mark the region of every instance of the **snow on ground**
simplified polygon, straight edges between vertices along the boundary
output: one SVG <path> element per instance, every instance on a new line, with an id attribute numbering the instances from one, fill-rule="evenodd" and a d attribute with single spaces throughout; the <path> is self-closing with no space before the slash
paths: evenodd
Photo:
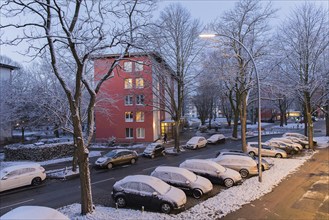
<path id="1" fill-rule="evenodd" d="M 217 219 L 237 210 L 244 205 L 249 203 L 272 191 L 275 186 L 276 186 L 289 175 L 297 171 L 302 164 L 312 157 L 315 152 L 310 151 L 306 151 L 305 155 L 287 159 L 269 158 L 268 159 L 273 165 L 270 170 L 263 172 L 261 184 L 258 180 L 258 176 L 247 179 L 240 185 L 222 191 L 215 196 L 191 208 L 176 215 L 172 214 L 168 215 L 160 213 L 137 210 L 132 210 L 128 208 L 124 209 L 118 209 L 96 205 L 96 209 L 94 213 L 83 216 L 80 215 L 80 204 L 76 203 L 61 208 L 58 210 L 66 215 L 71 219 L 82 220 L 122 219 L 201 219 Z M 322 147 L 329 147 L 329 137 L 317 137 L 318 145 Z"/>
<path id="2" fill-rule="evenodd" d="M 176 215 L 168 215 L 160 213 L 142 211 L 138 210 L 124 209 L 117 209 L 109 207 L 96 206 L 96 211 L 92 214 L 85 216 L 80 216 L 80 204 L 74 204 L 60 208 L 59 211 L 67 215 L 70 219 L 83 220 L 119 219 L 200 219 L 214 219 L 222 217 L 238 209 L 243 205 L 251 202 L 272 191 L 272 189 L 280 183 L 285 177 L 294 172 L 307 160 L 312 157 L 313 153 L 309 152 L 306 156 L 287 159 L 279 159 L 273 158 L 273 167 L 269 170 L 263 172 L 263 181 L 260 183 L 257 176 L 248 179 L 243 182 L 243 184 L 224 190 L 217 195 L 187 210 Z"/>

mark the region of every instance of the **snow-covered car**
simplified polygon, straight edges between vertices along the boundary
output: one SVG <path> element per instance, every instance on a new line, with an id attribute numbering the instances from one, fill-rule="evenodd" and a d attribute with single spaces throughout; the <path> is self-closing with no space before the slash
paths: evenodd
<path id="1" fill-rule="evenodd" d="M 257 163 L 250 157 L 243 155 L 221 155 L 216 158 L 212 159 L 215 162 L 223 166 L 224 167 L 229 168 L 235 170 L 239 172 L 242 178 L 246 178 L 250 175 L 256 175 L 258 174 L 258 170 Z"/>
<path id="2" fill-rule="evenodd" d="M 138 158 L 138 155 L 136 151 L 124 149 L 116 149 L 118 150 L 113 150 L 109 152 L 103 156 L 97 159 L 96 163 L 95 161 L 95 166 L 103 168 L 107 168 L 110 169 L 114 166 L 116 165 L 129 164 L 135 164 Z"/>
<path id="3" fill-rule="evenodd" d="M 213 183 L 222 184 L 226 186 L 227 187 L 231 187 L 234 185 L 240 184 L 242 182 L 242 178 L 240 174 L 236 171 L 228 168 L 226 168 L 213 161 L 209 160 L 201 159 L 188 159 L 179 165 L 179 167 L 184 168 L 196 174 L 204 177 L 208 179 Z"/>
<path id="4" fill-rule="evenodd" d="M 207 139 L 207 143 L 210 144 L 225 143 L 225 139 L 226 140 L 224 135 L 222 134 L 215 134 L 213 135 Z"/>
<path id="5" fill-rule="evenodd" d="M 269 146 L 265 143 L 261 143 L 261 152 L 262 156 L 274 157 L 279 158 L 285 158 L 287 157 L 287 153 L 284 150 L 278 149 L 274 147 Z M 253 157 L 253 156 L 258 155 L 258 142 L 248 142 L 247 145 L 247 151 L 249 155 Z"/>
<path id="6" fill-rule="evenodd" d="M 0 192 L 11 189 L 29 185 L 40 185 L 42 182 L 46 177 L 45 169 L 39 164 L 37 163 L 23 163 L 25 164 L 20 164 L 7 167 L 4 168 L 0 170 Z"/>
<path id="7" fill-rule="evenodd" d="M 303 148 L 308 149 L 309 149 L 309 145 L 308 141 L 304 139 L 304 140 L 297 137 L 290 136 L 286 136 L 284 137 L 290 140 L 303 146 Z"/>
<path id="8" fill-rule="evenodd" d="M 39 206 L 21 206 L 14 209 L 13 209 L 0 217 L 0 219 L 7 220 L 25 220 L 29 219 L 38 220 L 44 220 L 48 219 L 55 220 L 69 220 L 69 218 L 60 212 L 55 209 L 47 207 Z"/>
<path id="9" fill-rule="evenodd" d="M 216 154 L 216 157 L 223 155 L 239 155 L 246 156 L 251 158 L 257 163 L 257 168 L 258 166 L 258 160 L 259 160 L 257 156 L 255 156 L 251 157 L 249 154 L 242 152 L 244 151 L 238 150 L 224 149 L 220 151 Z M 266 160 L 263 157 L 261 160 L 262 171 L 268 170 L 270 169 L 272 165 Z"/>
<path id="10" fill-rule="evenodd" d="M 165 147 L 160 143 L 152 143 L 148 145 L 145 149 L 143 153 L 143 156 L 152 158 L 152 159 L 157 156 L 165 155 Z"/>
<path id="11" fill-rule="evenodd" d="M 298 149 L 298 151 L 299 151 L 303 150 L 303 146 L 300 144 L 296 143 L 289 139 L 284 137 L 279 137 L 281 138 L 271 138 L 268 142 L 272 141 L 276 141 L 282 143 L 282 142 L 288 144 L 288 146 L 291 146 L 293 148 Z"/>
<path id="12" fill-rule="evenodd" d="M 292 133 L 286 132 L 288 133 L 283 134 L 283 137 L 291 136 L 296 137 L 302 140 L 308 141 L 308 137 L 302 134 L 298 133 Z M 318 143 L 314 140 L 313 139 L 313 144 L 315 145 Z"/>
<path id="13" fill-rule="evenodd" d="M 300 148 L 292 144 L 288 143 L 278 140 L 273 140 L 271 139 L 265 142 L 268 146 L 271 146 L 280 149 L 284 150 L 287 154 L 293 155 L 298 153 L 299 151 L 300 153 Z"/>
<path id="14" fill-rule="evenodd" d="M 178 188 L 182 189 L 185 193 L 190 194 L 195 198 L 197 199 L 201 198 L 202 195 L 210 192 L 213 188 L 213 186 L 211 182 L 207 179 L 201 176 L 199 176 L 188 170 L 183 168 L 168 166 L 158 166 L 150 175 L 158 178 L 169 184 Z"/>
<path id="15" fill-rule="evenodd" d="M 170 185 L 156 177 L 144 175 L 130 175 L 118 181 L 113 185 L 112 196 L 118 207 L 122 208 L 128 205 L 139 205 L 144 206 L 148 208 L 153 208 L 158 209 L 162 212 L 167 214 L 176 209 L 181 209 L 185 206 L 186 202 L 186 195 L 182 190 Z"/>
<path id="16" fill-rule="evenodd" d="M 186 144 L 186 148 L 191 149 L 195 149 L 205 147 L 207 145 L 207 141 L 204 137 L 196 136 L 194 137 L 192 137 Z"/>

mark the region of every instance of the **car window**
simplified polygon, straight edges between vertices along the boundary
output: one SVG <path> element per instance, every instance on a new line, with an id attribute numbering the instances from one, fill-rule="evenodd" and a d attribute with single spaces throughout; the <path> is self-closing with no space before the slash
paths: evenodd
<path id="1" fill-rule="evenodd" d="M 18 176 L 20 172 L 18 171 L 20 170 L 15 170 L 13 171 L 12 171 L 5 176 L 8 178 L 12 178 Z"/>
<path id="2" fill-rule="evenodd" d="M 111 151 L 106 154 L 104 155 L 107 157 L 112 157 L 116 155 L 118 153 L 115 151 Z"/>
<path id="3" fill-rule="evenodd" d="M 173 173 L 172 174 L 172 179 L 178 182 L 186 182 L 187 179 L 182 175 L 181 174 Z"/>
<path id="4" fill-rule="evenodd" d="M 127 186 L 126 188 L 134 191 L 139 191 L 140 189 L 140 184 L 137 182 L 129 182 L 128 181 Z"/>
<path id="5" fill-rule="evenodd" d="M 35 170 L 34 168 L 22 168 L 24 169 L 20 169 L 19 172 L 20 174 L 24 174 L 32 172 L 36 171 Z"/>
<path id="6" fill-rule="evenodd" d="M 155 192 L 155 189 L 154 189 L 150 186 L 144 183 L 140 183 L 140 191 L 145 192 L 151 193 Z"/>
<path id="7" fill-rule="evenodd" d="M 161 178 L 161 179 L 168 180 L 172 179 L 171 178 L 171 175 L 167 172 L 161 172 L 161 176 L 160 174 Z"/>

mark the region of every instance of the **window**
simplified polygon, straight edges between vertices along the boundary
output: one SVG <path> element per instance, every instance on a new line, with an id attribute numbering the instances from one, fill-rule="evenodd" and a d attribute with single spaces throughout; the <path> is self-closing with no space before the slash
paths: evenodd
<path id="1" fill-rule="evenodd" d="M 124 65 L 124 71 L 128 72 L 132 72 L 132 62 L 125 62 Z"/>
<path id="2" fill-rule="evenodd" d="M 143 128 L 137 128 L 137 138 L 145 138 L 145 129 Z"/>
<path id="3" fill-rule="evenodd" d="M 132 79 L 130 78 L 126 79 L 125 78 L 124 84 L 124 88 L 127 89 L 131 89 L 132 87 Z"/>
<path id="4" fill-rule="evenodd" d="M 143 65 L 144 67 L 143 62 L 138 61 L 138 62 L 135 63 L 135 71 L 142 71 L 143 69 Z"/>
<path id="5" fill-rule="evenodd" d="M 144 82 L 143 78 L 136 78 L 136 88 L 144 88 Z"/>
<path id="6" fill-rule="evenodd" d="M 133 112 L 125 112 L 125 121 L 128 122 L 133 122 Z"/>
<path id="7" fill-rule="evenodd" d="M 126 107 L 128 105 L 133 105 L 133 96 L 132 95 L 129 95 L 125 96 L 125 103 Z"/>
<path id="8" fill-rule="evenodd" d="M 144 103 L 144 95 L 137 95 L 136 98 L 136 104 L 139 105 L 143 105 Z"/>
<path id="9" fill-rule="evenodd" d="M 144 122 L 144 112 L 136 112 L 136 121 L 139 122 Z"/>
<path id="10" fill-rule="evenodd" d="M 150 186 L 144 183 L 140 183 L 140 189 L 142 192 L 146 192 L 150 194 L 156 191 Z"/>
<path id="11" fill-rule="evenodd" d="M 126 128 L 126 138 L 133 138 L 133 128 Z"/>

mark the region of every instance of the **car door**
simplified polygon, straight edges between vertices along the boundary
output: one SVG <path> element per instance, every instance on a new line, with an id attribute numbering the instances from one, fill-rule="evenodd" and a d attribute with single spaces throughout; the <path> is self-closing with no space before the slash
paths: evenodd
<path id="1" fill-rule="evenodd" d="M 275 152 L 273 151 L 272 147 L 266 145 L 262 145 L 262 149 L 264 149 L 262 151 L 265 157 L 266 156 L 274 156 Z"/>
<path id="2" fill-rule="evenodd" d="M 186 177 L 185 178 L 182 174 L 176 173 L 171 173 L 171 181 L 172 185 L 181 189 L 185 191 L 189 191 L 190 189 L 190 187 L 188 185 Z"/>
<path id="3" fill-rule="evenodd" d="M 129 156 L 129 152 L 122 151 L 124 152 L 119 152 L 118 155 L 117 160 L 119 165 L 120 164 L 124 164 L 128 163 L 129 160 L 130 162 Z"/>
<path id="4" fill-rule="evenodd" d="M 140 183 L 140 204 L 145 206 L 158 207 L 159 207 L 160 203 L 159 195 L 157 195 L 153 193 L 157 192 L 154 188 L 145 183 Z"/>
<path id="5" fill-rule="evenodd" d="M 140 183 L 138 182 L 129 182 L 125 184 L 125 186 L 124 190 L 127 201 L 132 204 L 137 204 L 141 205 L 142 199 L 140 197 Z"/>
<path id="6" fill-rule="evenodd" d="M 36 170 L 35 172 L 35 168 L 23 168 L 18 172 L 20 172 L 20 176 L 21 184 L 22 186 L 29 185 L 32 183 L 32 178 L 33 180 Z"/>
<path id="7" fill-rule="evenodd" d="M 162 152 L 161 145 L 157 145 L 154 149 L 154 155 L 157 156 L 161 155 Z"/>
<path id="8" fill-rule="evenodd" d="M 1 187 L 0 190 L 1 191 L 7 190 L 19 187 L 21 186 L 21 183 L 19 174 L 19 170 L 13 170 L 7 174 L 1 179 L 0 186 Z"/>

